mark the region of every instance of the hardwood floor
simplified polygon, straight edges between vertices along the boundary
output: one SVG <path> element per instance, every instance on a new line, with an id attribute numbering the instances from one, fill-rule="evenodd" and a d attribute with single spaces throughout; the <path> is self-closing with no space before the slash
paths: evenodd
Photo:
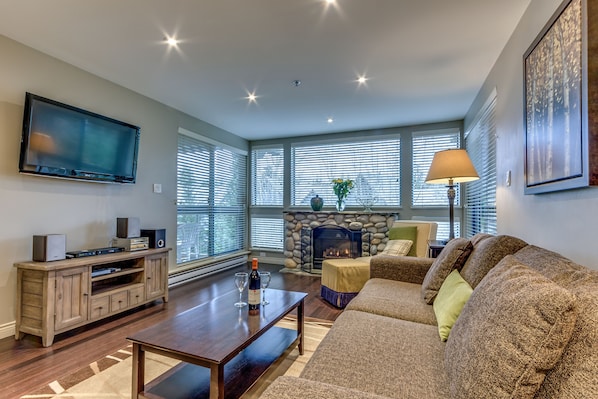
<path id="1" fill-rule="evenodd" d="M 118 350 L 127 344 L 126 336 L 166 319 L 171 318 L 185 310 L 203 303 L 234 289 L 232 275 L 237 271 L 250 270 L 248 265 L 209 276 L 193 282 L 169 289 L 169 303 L 164 304 L 159 301 L 99 322 L 56 336 L 53 346 L 42 348 L 40 338 L 27 335 L 21 340 L 17 341 L 12 337 L 0 339 L 0 385 L 2 389 L 1 398 L 17 398 L 37 388 Z M 271 271 L 273 277 L 269 288 L 306 292 L 308 296 L 305 302 L 305 316 L 333 321 L 342 311 L 329 304 L 320 297 L 320 276 L 308 276 L 290 273 L 279 273 L 280 266 L 261 264 L 260 269 Z"/>

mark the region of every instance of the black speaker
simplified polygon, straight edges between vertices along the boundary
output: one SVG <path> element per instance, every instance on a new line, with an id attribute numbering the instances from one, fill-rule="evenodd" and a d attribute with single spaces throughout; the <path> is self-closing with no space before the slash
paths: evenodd
<path id="1" fill-rule="evenodd" d="M 117 232 L 116 236 L 119 238 L 136 238 L 140 237 L 140 219 L 136 217 L 129 217 L 127 218 L 117 218 Z"/>
<path id="2" fill-rule="evenodd" d="M 165 229 L 141 229 L 141 237 L 149 237 L 149 248 L 164 248 L 166 244 L 165 240 L 166 236 Z"/>
<path id="3" fill-rule="evenodd" d="M 33 235 L 33 260 L 38 261 L 45 262 L 49 261 L 62 260 L 66 258 L 66 238 L 64 234 L 50 234 L 46 235 Z"/>

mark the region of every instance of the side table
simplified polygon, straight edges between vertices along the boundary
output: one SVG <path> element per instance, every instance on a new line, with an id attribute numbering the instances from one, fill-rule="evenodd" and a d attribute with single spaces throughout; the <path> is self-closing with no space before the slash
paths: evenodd
<path id="1" fill-rule="evenodd" d="M 435 258 L 439 255 L 446 245 L 446 242 L 441 240 L 429 240 L 428 243 L 428 254 L 430 258 Z"/>

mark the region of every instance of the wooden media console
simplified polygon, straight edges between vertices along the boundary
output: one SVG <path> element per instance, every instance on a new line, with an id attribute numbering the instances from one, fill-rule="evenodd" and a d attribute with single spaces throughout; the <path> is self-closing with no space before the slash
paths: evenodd
<path id="1" fill-rule="evenodd" d="M 34 261 L 14 263 L 17 270 L 17 300 L 15 338 L 20 340 L 25 333 L 40 336 L 44 347 L 52 345 L 55 335 L 87 324 L 161 298 L 164 302 L 168 302 L 168 254 L 171 248 L 161 248 L 130 252 L 124 252 L 48 262 L 38 262 Z"/>

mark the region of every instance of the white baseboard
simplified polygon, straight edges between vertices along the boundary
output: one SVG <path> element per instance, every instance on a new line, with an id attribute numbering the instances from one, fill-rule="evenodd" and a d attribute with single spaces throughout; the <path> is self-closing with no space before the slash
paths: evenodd
<path id="1" fill-rule="evenodd" d="M 16 322 L 11 322 L 3 325 L 0 325 L 0 339 L 10 337 L 10 336 L 14 337 L 15 336 L 15 332 Z"/>

